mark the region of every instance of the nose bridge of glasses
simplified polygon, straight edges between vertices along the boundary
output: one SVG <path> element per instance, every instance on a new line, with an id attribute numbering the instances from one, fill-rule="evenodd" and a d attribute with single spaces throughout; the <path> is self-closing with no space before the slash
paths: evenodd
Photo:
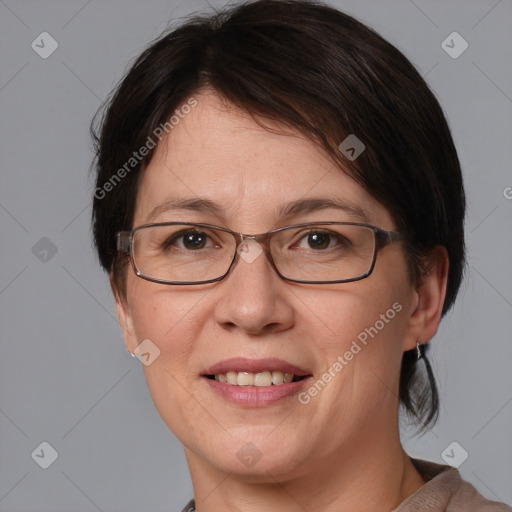
<path id="1" fill-rule="evenodd" d="M 253 242 L 262 245 L 266 248 L 271 233 L 264 233 L 260 234 L 252 235 L 241 233 L 234 233 L 237 243 L 237 247 L 238 246 L 247 242 Z"/>
<path id="2" fill-rule="evenodd" d="M 266 258 L 270 263 L 273 268 L 275 268 L 275 264 L 270 249 L 269 240 L 271 233 L 266 233 L 254 235 L 250 235 L 241 233 L 232 233 L 236 239 L 236 247 L 234 260 L 237 256 L 239 256 L 248 263 L 251 263 L 258 258 L 259 254 L 264 254 Z M 255 244 L 258 248 L 250 248 L 245 244 Z"/>
<path id="3" fill-rule="evenodd" d="M 244 233 L 231 233 L 235 236 L 237 249 L 241 245 L 247 243 L 255 243 L 260 245 L 264 251 L 268 253 L 269 248 L 269 244 L 268 242 L 272 233 L 271 231 L 267 233 L 261 233 L 257 235 L 248 235 Z"/>

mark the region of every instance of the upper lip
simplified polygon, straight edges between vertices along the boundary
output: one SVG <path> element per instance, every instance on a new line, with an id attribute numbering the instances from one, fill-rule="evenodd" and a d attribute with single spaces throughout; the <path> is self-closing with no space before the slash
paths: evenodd
<path id="1" fill-rule="evenodd" d="M 252 359 L 241 357 L 235 357 L 220 361 L 206 369 L 203 373 L 205 375 L 211 375 L 224 374 L 230 371 L 241 372 L 247 372 L 256 373 L 266 371 L 281 371 L 285 373 L 292 373 L 298 376 L 306 376 L 312 373 L 284 360 L 275 358 Z"/>

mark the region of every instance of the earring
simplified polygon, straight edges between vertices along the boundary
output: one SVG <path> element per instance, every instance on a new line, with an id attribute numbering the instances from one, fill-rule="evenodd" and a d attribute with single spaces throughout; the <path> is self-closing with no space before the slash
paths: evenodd
<path id="1" fill-rule="evenodd" d="M 419 341 L 417 341 L 416 348 L 417 356 L 417 360 L 421 359 L 422 355 L 421 349 L 421 345 Z"/>

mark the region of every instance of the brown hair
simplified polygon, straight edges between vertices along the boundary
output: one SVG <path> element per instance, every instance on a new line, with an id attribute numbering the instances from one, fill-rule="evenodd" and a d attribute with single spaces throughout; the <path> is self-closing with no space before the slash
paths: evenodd
<path id="1" fill-rule="evenodd" d="M 207 15 L 196 15 L 158 39 L 140 55 L 100 112 L 99 126 L 90 125 L 95 144 L 97 180 L 93 208 L 94 239 L 102 266 L 111 273 L 114 291 L 123 297 L 125 292 L 126 258 L 116 252 L 115 233 L 132 227 L 140 171 L 151 159 L 153 149 L 130 169 L 126 165 L 134 151 L 145 145 L 155 130 L 166 122 L 178 107 L 206 86 L 261 121 L 266 119 L 280 122 L 300 131 L 324 149 L 346 172 L 389 210 L 399 229 L 407 233 L 405 248 L 412 283 L 418 284 L 427 270 L 425 259 L 437 245 L 446 247 L 450 266 L 443 315 L 454 302 L 462 277 L 464 265 L 464 222 L 465 199 L 459 162 L 448 125 L 438 102 L 420 75 L 401 52 L 368 27 L 340 11 L 315 1 L 261 0 L 241 4 Z M 404 352 L 400 381 L 400 400 L 406 411 L 424 428 L 436 420 L 438 413 L 438 393 L 430 365 L 425 357 L 426 371 L 419 368 L 415 351 Z M 367 147 L 355 161 L 348 160 L 337 146 L 350 134 L 355 134 Z M 123 179 L 111 181 L 124 165 Z"/>

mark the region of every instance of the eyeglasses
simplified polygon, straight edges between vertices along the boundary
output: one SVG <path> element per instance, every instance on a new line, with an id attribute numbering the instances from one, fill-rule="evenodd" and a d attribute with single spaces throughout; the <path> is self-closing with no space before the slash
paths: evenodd
<path id="1" fill-rule="evenodd" d="M 377 253 L 384 246 L 404 239 L 404 233 L 384 230 L 371 225 L 347 222 L 304 223 L 283 227 L 258 235 L 249 235 L 235 232 L 223 227 L 200 223 L 168 222 L 140 225 L 130 231 L 117 232 L 117 249 L 130 255 L 132 265 L 137 276 L 156 283 L 178 285 L 204 284 L 219 281 L 227 276 L 240 254 L 248 263 L 264 252 L 278 275 L 285 280 L 301 283 L 321 284 L 350 282 L 367 278 L 374 269 Z M 254 244 L 251 258 L 244 257 L 244 251 L 249 251 L 249 244 Z"/>

